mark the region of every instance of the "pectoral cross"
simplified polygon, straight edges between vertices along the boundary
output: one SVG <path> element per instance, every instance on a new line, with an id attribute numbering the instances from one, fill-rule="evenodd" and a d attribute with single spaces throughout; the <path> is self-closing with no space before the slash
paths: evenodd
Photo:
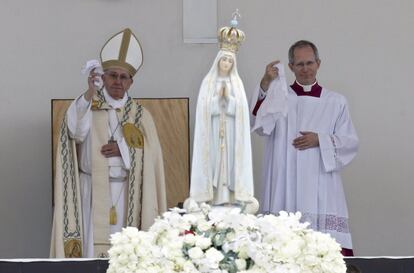
<path id="1" fill-rule="evenodd" d="M 108 144 L 112 144 L 116 143 L 116 142 L 113 137 L 112 135 L 111 137 L 108 141 Z"/>

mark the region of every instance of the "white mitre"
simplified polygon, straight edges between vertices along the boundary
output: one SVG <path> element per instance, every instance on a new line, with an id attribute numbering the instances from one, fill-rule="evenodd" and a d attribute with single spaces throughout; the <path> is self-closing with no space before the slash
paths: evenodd
<path id="1" fill-rule="evenodd" d="M 110 67 L 119 67 L 123 68 L 127 70 L 131 76 L 134 76 L 139 69 L 142 65 L 143 61 L 143 55 L 140 43 L 132 31 L 128 27 L 121 32 L 117 33 L 113 36 L 106 42 L 101 50 L 100 56 L 103 69 L 107 69 Z"/>

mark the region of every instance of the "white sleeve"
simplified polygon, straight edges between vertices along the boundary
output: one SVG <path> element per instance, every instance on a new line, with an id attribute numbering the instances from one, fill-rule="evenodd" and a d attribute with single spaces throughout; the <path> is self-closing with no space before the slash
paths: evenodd
<path id="1" fill-rule="evenodd" d="M 345 166 L 349 164 L 356 155 L 358 148 L 359 141 L 350 116 L 347 105 L 345 104 L 342 112 L 335 124 L 335 129 L 333 134 L 318 134 L 321 155 L 324 168 L 326 172 L 339 171 Z"/>
<path id="2" fill-rule="evenodd" d="M 69 107 L 66 114 L 67 116 L 69 133 L 71 138 L 75 139 L 76 142 L 79 143 L 83 142 L 88 134 L 91 126 L 91 103 L 85 100 L 83 94 L 73 101 Z"/>

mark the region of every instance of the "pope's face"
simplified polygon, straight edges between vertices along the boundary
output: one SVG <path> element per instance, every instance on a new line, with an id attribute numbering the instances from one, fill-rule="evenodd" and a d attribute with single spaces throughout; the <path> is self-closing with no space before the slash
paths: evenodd
<path id="1" fill-rule="evenodd" d="M 234 62 L 234 60 L 232 56 L 226 54 L 221 57 L 218 63 L 219 73 L 220 76 L 228 76 L 233 66 Z"/>
<path id="2" fill-rule="evenodd" d="M 133 81 L 127 70 L 122 68 L 110 68 L 106 70 L 102 77 L 104 85 L 109 95 L 113 98 L 117 100 L 122 99 L 124 95 L 128 90 L 133 82 Z"/>
<path id="3" fill-rule="evenodd" d="M 313 84 L 316 80 L 317 71 L 320 65 L 320 60 L 316 60 L 313 50 L 310 46 L 305 46 L 307 47 L 296 48 L 293 53 L 294 59 L 293 64 L 289 64 L 290 69 L 295 75 L 297 82 L 303 85 L 308 85 Z"/>

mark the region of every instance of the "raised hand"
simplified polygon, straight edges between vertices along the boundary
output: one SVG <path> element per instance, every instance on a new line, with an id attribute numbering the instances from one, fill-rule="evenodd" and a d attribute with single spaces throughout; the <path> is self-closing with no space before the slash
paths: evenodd
<path id="1" fill-rule="evenodd" d="M 95 82 L 97 79 L 97 77 L 101 77 L 101 75 L 100 74 L 95 72 L 95 69 L 92 69 L 88 77 L 88 89 L 84 95 L 84 96 L 87 101 L 91 101 L 96 92 L 97 87 L 95 86 Z"/>
<path id="2" fill-rule="evenodd" d="M 269 87 L 271 82 L 278 77 L 278 72 L 279 72 L 277 67 L 274 66 L 279 63 L 281 62 L 278 60 L 277 60 L 270 63 L 266 66 L 265 73 L 261 81 L 260 85 L 263 90 L 263 91 L 267 91 Z"/>

